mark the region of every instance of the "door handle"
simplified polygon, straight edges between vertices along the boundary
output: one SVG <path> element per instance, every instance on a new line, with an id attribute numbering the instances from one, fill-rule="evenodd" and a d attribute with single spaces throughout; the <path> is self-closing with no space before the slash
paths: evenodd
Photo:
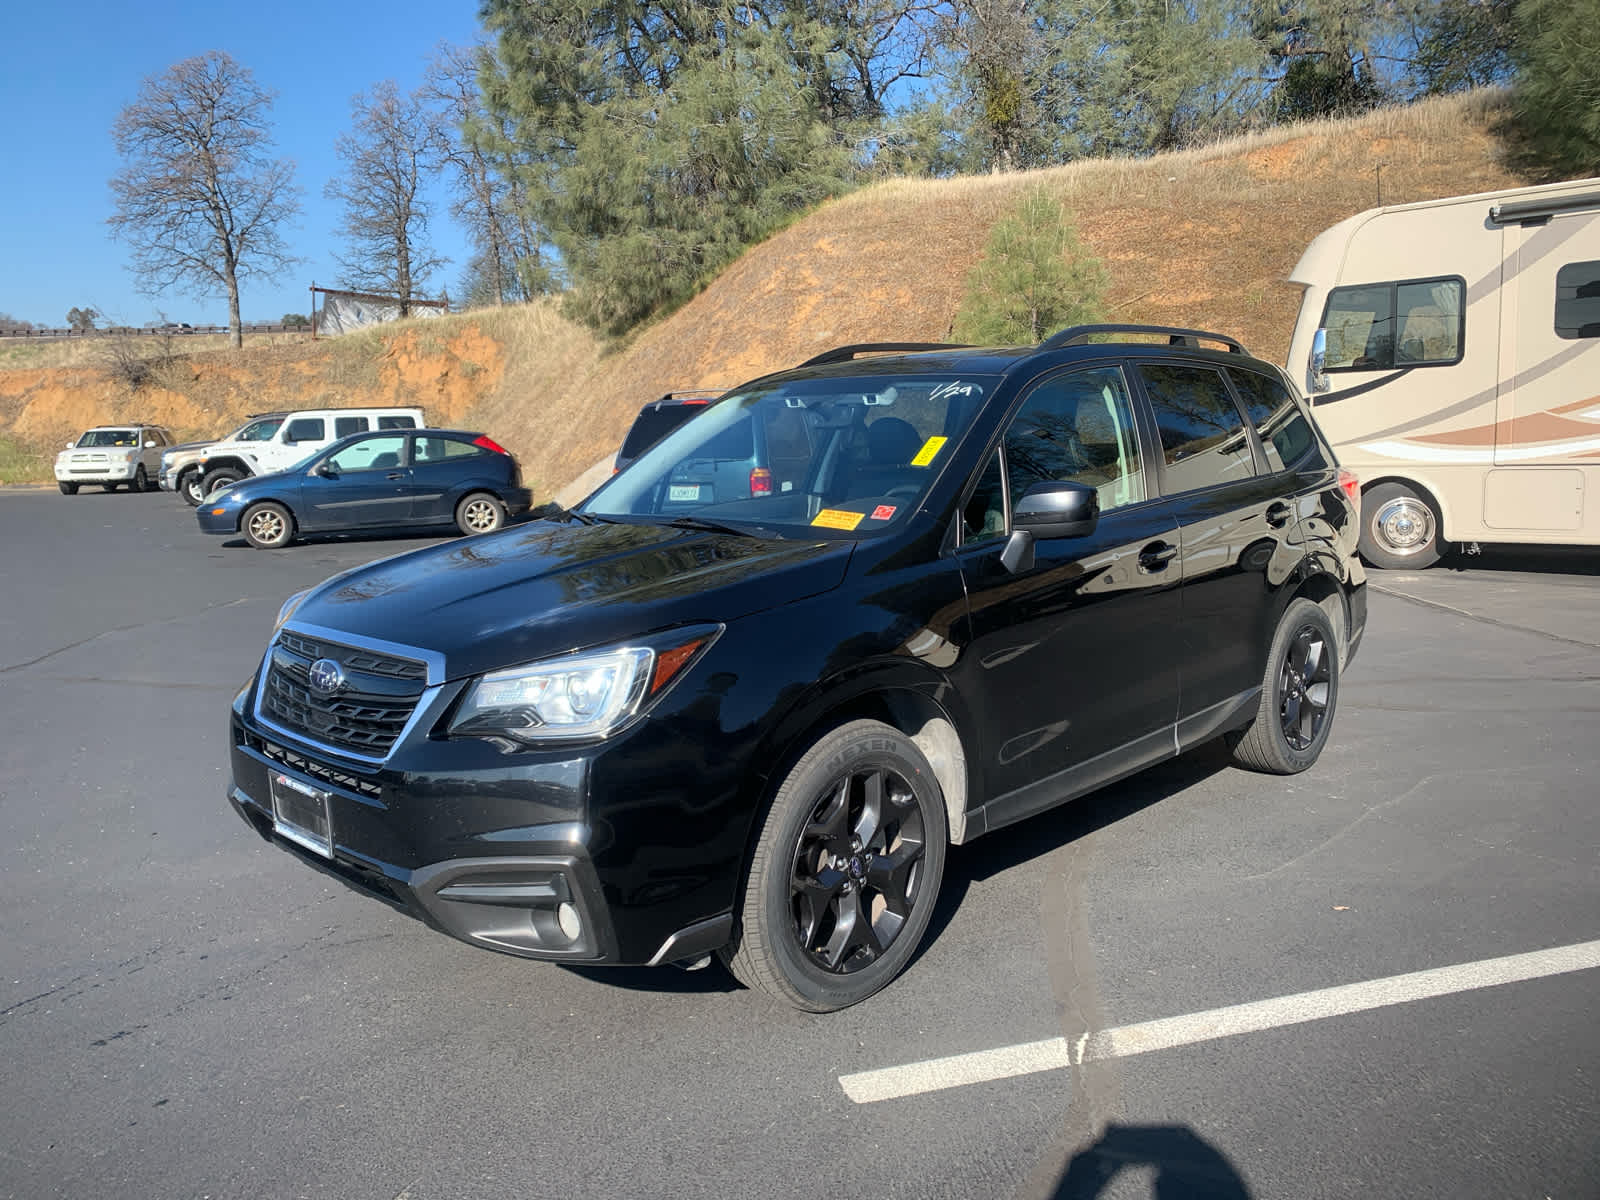
<path id="1" fill-rule="evenodd" d="M 397 471 L 386 474 L 386 479 L 391 480 L 400 480 L 405 478 L 405 472 L 401 471 Z"/>
<path id="2" fill-rule="evenodd" d="M 1153 572 L 1165 569 L 1166 565 L 1179 554 L 1179 547 L 1163 541 L 1158 541 L 1148 545 L 1141 550 L 1138 560 L 1141 569 L 1147 572 Z"/>
<path id="3" fill-rule="evenodd" d="M 1293 510 L 1287 502 L 1280 500 L 1270 504 L 1266 511 L 1265 516 L 1267 524 L 1274 528 L 1281 528 L 1288 523 L 1292 515 Z"/>

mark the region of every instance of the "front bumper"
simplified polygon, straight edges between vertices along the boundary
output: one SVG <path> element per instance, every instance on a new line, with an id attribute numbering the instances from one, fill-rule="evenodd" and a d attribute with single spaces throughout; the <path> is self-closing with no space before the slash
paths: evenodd
<path id="1" fill-rule="evenodd" d="M 663 847 L 650 803 L 680 804 L 674 783 L 642 801 L 643 778 L 617 793 L 630 821 L 590 804 L 600 748 L 508 757 L 486 742 L 427 737 L 458 691 L 449 685 L 424 702 L 414 732 L 383 763 L 361 762 L 298 739 L 260 720 L 249 688 L 234 703 L 231 722 L 231 805 L 257 833 L 319 870 L 469 944 L 524 957 L 598 964 L 656 964 L 700 957 L 729 941 L 742 832 L 714 860 L 717 839 L 678 821 L 681 842 Z M 274 773 L 326 796 L 326 854 L 309 848 L 288 813 L 274 814 Z M 686 771 L 685 789 L 703 780 Z"/>
<path id="2" fill-rule="evenodd" d="M 138 462 L 118 463 L 99 465 L 55 465 L 54 474 L 57 482 L 82 483 L 129 483 L 136 477 Z"/>
<path id="3" fill-rule="evenodd" d="M 203 504 L 195 510 L 200 532 L 219 535 L 231 535 L 239 532 L 241 508 L 231 504 Z"/>

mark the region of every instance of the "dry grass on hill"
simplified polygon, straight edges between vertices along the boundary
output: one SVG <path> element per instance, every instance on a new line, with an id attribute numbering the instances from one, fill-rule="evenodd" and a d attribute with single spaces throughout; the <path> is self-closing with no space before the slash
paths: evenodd
<path id="1" fill-rule="evenodd" d="M 829 203 L 741 257 L 699 297 L 619 347 L 608 348 L 561 316 L 554 302 L 409 321 L 314 344 L 304 340 L 189 353 L 157 374 L 159 386 L 131 395 L 90 358 L 18 364 L 1 360 L 0 435 L 41 450 L 95 422 L 144 418 L 165 422 L 181 435 L 217 435 L 250 412 L 273 408 L 371 403 L 422 404 L 435 423 L 482 427 L 517 453 L 538 496 L 545 499 L 615 449 L 640 405 L 670 389 L 731 386 L 848 341 L 944 341 L 991 226 L 1035 183 L 1056 191 L 1075 214 L 1081 238 L 1110 270 L 1107 319 L 1207 327 L 1238 336 L 1254 353 L 1282 362 L 1299 298 L 1284 280 L 1311 237 L 1341 219 L 1379 203 L 1398 203 L 1515 186 L 1488 130 L 1499 94 L 1482 92 L 1339 121 L 1292 126 L 1198 150 L 1143 160 L 1092 160 L 1035 172 L 935 181 L 890 181 Z M 89 344 L 73 343 L 62 354 L 85 354 Z"/>
<path id="2" fill-rule="evenodd" d="M 843 197 L 748 252 L 693 302 L 640 335 L 626 351 L 602 361 L 568 420 L 549 425 L 543 477 L 571 478 L 616 446 L 639 404 L 668 389 L 734 384 L 848 342 L 947 339 L 963 293 L 967 273 L 981 256 L 990 227 L 1036 182 L 1056 190 L 1075 215 L 1081 239 L 1110 269 L 1107 319 L 1213 328 L 1240 337 L 1253 353 L 1282 362 L 1292 329 L 1299 296 L 1284 280 L 1310 239 L 1333 223 L 1377 204 L 1380 167 L 1383 203 L 1398 203 L 1512 186 L 1521 182 L 1500 165 L 1488 127 L 1499 95 L 1482 92 L 1344 120 L 1288 127 L 1202 149 L 1142 160 L 1090 160 L 1041 171 L 940 181 L 892 181 Z"/>

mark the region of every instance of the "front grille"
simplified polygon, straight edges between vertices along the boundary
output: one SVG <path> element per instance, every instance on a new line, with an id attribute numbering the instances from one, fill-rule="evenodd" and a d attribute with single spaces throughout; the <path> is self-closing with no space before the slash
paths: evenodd
<path id="1" fill-rule="evenodd" d="M 280 727 L 330 747 L 370 757 L 383 757 L 393 746 L 416 708 L 426 684 L 426 665 L 420 662 L 284 632 L 272 650 L 260 701 L 263 715 Z M 342 666 L 346 683 L 332 696 L 320 695 L 309 686 L 310 665 L 322 658 L 332 659 Z"/>
<path id="2" fill-rule="evenodd" d="M 318 762 L 290 749 L 246 731 L 244 735 L 244 744 L 275 763 L 320 781 L 369 797 L 382 798 L 382 788 L 377 782 Z"/>

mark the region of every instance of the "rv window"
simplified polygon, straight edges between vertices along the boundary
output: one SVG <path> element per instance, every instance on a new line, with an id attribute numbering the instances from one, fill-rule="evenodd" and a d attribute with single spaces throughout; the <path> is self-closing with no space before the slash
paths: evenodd
<path id="1" fill-rule="evenodd" d="M 1322 320 L 1327 333 L 1326 371 L 1360 371 L 1453 364 L 1462 358 L 1464 280 L 1457 278 L 1381 283 L 1333 289 Z"/>
<path id="2" fill-rule="evenodd" d="M 1558 270 L 1556 282 L 1555 331 L 1562 339 L 1600 338 L 1600 262 L 1567 263 Z"/>
<path id="3" fill-rule="evenodd" d="M 1252 477 L 1255 468 L 1243 421 L 1219 370 L 1209 368 L 1153 365 L 1139 367 L 1156 420 L 1165 457 L 1164 484 L 1169 493 L 1183 492 Z"/>
<path id="4" fill-rule="evenodd" d="M 1247 413 L 1258 434 L 1271 471 L 1276 472 L 1295 466 L 1305 468 L 1325 466 L 1320 455 L 1305 463 L 1300 462 L 1317 444 L 1309 423 L 1282 382 L 1256 372 L 1233 370 L 1231 374 L 1244 402 Z"/>

